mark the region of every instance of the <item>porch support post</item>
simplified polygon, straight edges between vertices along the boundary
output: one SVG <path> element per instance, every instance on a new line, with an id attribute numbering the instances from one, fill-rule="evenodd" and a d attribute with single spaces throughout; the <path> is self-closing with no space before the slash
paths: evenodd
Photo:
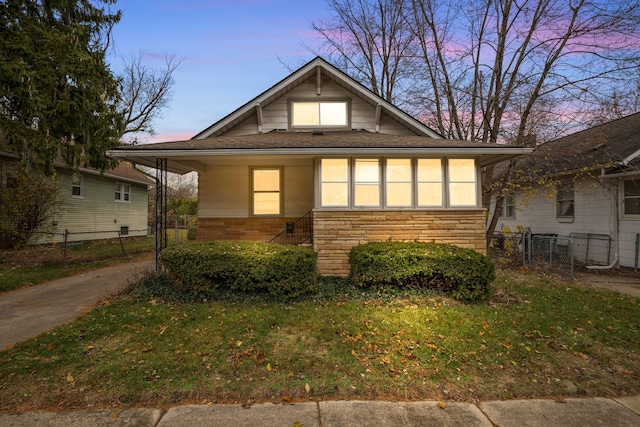
<path id="1" fill-rule="evenodd" d="M 161 269 L 160 258 L 160 254 L 167 245 L 167 211 L 166 207 L 168 203 L 168 197 L 166 189 L 167 181 L 167 158 L 156 158 L 156 189 L 155 212 L 155 269 L 158 273 Z"/>

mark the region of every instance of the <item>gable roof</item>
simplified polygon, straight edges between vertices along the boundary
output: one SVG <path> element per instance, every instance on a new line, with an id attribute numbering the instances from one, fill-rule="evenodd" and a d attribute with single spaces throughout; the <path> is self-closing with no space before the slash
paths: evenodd
<path id="1" fill-rule="evenodd" d="M 378 96 L 321 58 L 317 57 L 266 91 L 189 140 L 118 147 L 106 153 L 110 156 L 120 158 L 155 168 L 157 159 L 166 159 L 166 169 L 171 172 L 182 173 L 193 171 L 205 171 L 207 162 L 212 162 L 214 157 L 227 156 L 289 156 L 313 158 L 319 156 L 375 156 L 396 155 L 434 156 L 457 155 L 477 158 L 483 167 L 530 152 L 532 149 L 514 145 L 492 144 L 446 139 L 413 117 Z M 252 116 L 259 118 L 261 109 L 278 99 L 282 99 L 290 90 L 316 76 L 318 94 L 321 90 L 322 78 L 327 77 L 376 109 L 376 119 L 384 114 L 408 129 L 413 134 L 399 135 L 361 130 L 327 131 L 298 130 L 262 132 L 260 122 L 257 133 L 240 134 L 227 132 Z"/>
<path id="2" fill-rule="evenodd" d="M 228 130 L 248 117 L 256 113 L 256 106 L 263 108 L 289 91 L 315 75 L 327 77 L 356 95 L 372 106 L 378 106 L 388 115 L 405 126 L 411 129 L 418 135 L 428 136 L 435 139 L 443 139 L 443 136 L 387 101 L 320 57 L 316 57 L 312 60 L 270 88 L 228 115 L 197 134 L 191 139 L 200 139 L 215 136 L 221 136 Z"/>
<path id="3" fill-rule="evenodd" d="M 530 154 L 521 158 L 519 162 L 522 169 L 531 168 L 534 164 L 543 165 L 546 170 L 552 169 L 562 174 L 582 169 L 607 169 L 606 174 L 620 173 L 632 165 L 640 165 L 640 112 L 632 115 L 605 123 L 540 145 Z"/>
<path id="4" fill-rule="evenodd" d="M 130 163 L 126 161 L 120 161 L 115 167 L 101 172 L 100 170 L 81 167 L 77 169 L 81 172 L 96 175 L 100 175 L 119 180 L 146 185 L 152 185 L 156 182 L 150 176 L 136 168 Z M 4 157 L 13 161 L 18 161 L 18 157 L 12 152 L 7 149 L 6 144 L 0 135 L 0 158 Z M 54 166 L 57 168 L 71 169 L 59 157 Z"/>

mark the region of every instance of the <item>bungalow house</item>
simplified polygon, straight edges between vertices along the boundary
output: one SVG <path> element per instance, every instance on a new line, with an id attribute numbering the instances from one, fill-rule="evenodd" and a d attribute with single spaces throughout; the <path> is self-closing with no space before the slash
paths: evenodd
<path id="1" fill-rule="evenodd" d="M 496 229 L 515 231 L 519 229 L 529 228 L 533 233 L 554 234 L 571 238 L 573 242 L 574 259 L 591 264 L 597 264 L 611 268 L 618 266 L 638 268 L 640 237 L 640 112 L 540 145 L 531 154 L 518 158 L 515 169 L 523 172 L 530 180 L 523 180 L 523 187 L 507 195 Z"/>
<path id="2" fill-rule="evenodd" d="M 67 241 L 79 241 L 112 238 L 119 235 L 128 236 L 148 235 L 148 201 L 147 188 L 155 182 L 128 162 L 120 162 L 115 168 L 101 172 L 93 169 L 81 168 L 75 171 L 61 164 L 55 166 L 56 173 L 55 178 L 59 184 L 62 203 L 58 211 L 53 217 L 45 234 L 36 234 L 31 243 L 59 242 L 65 240 L 65 232 Z M 11 187 L 16 159 L 10 152 L 0 150 L 0 186 Z"/>
<path id="3" fill-rule="evenodd" d="M 343 276 L 350 273 L 349 254 L 353 246 L 369 241 L 433 241 L 450 243 L 485 252 L 485 211 L 481 205 L 479 168 L 528 152 L 523 147 L 447 140 L 419 121 L 378 96 L 321 58 L 315 58 L 281 81 L 189 140 L 122 147 L 107 152 L 110 156 L 179 173 L 198 171 L 198 240 L 237 239 L 268 241 L 281 232 L 294 231 L 296 219 L 303 217 L 312 218 L 309 240 L 318 254 L 318 274 Z"/>

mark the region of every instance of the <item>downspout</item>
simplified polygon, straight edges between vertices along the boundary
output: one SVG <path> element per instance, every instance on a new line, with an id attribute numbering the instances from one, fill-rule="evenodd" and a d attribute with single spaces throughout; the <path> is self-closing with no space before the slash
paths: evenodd
<path id="1" fill-rule="evenodd" d="M 586 266 L 587 269 L 592 270 L 610 270 L 616 267 L 618 263 L 619 257 L 619 192 L 619 185 L 620 179 L 619 177 L 615 185 L 614 198 L 614 241 L 615 239 L 614 254 L 613 261 L 608 265 L 604 266 L 598 265 L 594 265 Z M 602 172 L 602 176 L 604 176 L 604 169 Z"/>

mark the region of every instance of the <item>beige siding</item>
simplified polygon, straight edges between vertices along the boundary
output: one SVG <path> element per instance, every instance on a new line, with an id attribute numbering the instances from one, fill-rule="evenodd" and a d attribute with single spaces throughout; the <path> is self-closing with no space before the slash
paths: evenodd
<path id="1" fill-rule="evenodd" d="M 411 135 L 415 134 L 401 124 L 385 114 L 381 114 L 380 123 L 380 133 L 390 134 L 397 135 Z"/>
<path id="2" fill-rule="evenodd" d="M 274 129 L 289 129 L 288 115 L 289 101 L 293 99 L 311 99 L 315 100 L 326 99 L 347 99 L 351 101 L 351 129 L 366 129 L 371 131 L 375 131 L 375 107 L 367 103 L 331 80 L 326 78 L 323 79 L 321 95 L 316 95 L 316 82 L 314 77 L 290 91 L 286 96 L 279 99 L 263 108 L 263 131 L 267 132 Z"/>
<path id="3" fill-rule="evenodd" d="M 109 238 L 117 237 L 119 229 L 124 226 L 129 227 L 129 236 L 146 235 L 148 227 L 148 198 L 146 185 L 130 183 L 130 202 L 116 202 L 115 197 L 115 179 L 86 173 L 82 173 L 82 197 L 71 197 L 71 171 L 63 170 L 58 172 L 64 204 L 60 212 L 55 218 L 57 225 L 50 231 L 61 234 L 52 240 L 60 241 L 65 230 L 69 231 L 68 241 L 76 241 Z"/>
<path id="4" fill-rule="evenodd" d="M 199 207 L 198 218 L 246 218 L 250 216 L 250 166 L 283 166 L 284 186 L 283 190 L 284 202 L 284 217 L 301 217 L 311 210 L 313 205 L 313 165 L 312 160 L 289 161 L 271 161 L 256 159 L 250 163 L 244 164 L 221 164 L 208 166 L 207 171 L 199 174 Z"/>

